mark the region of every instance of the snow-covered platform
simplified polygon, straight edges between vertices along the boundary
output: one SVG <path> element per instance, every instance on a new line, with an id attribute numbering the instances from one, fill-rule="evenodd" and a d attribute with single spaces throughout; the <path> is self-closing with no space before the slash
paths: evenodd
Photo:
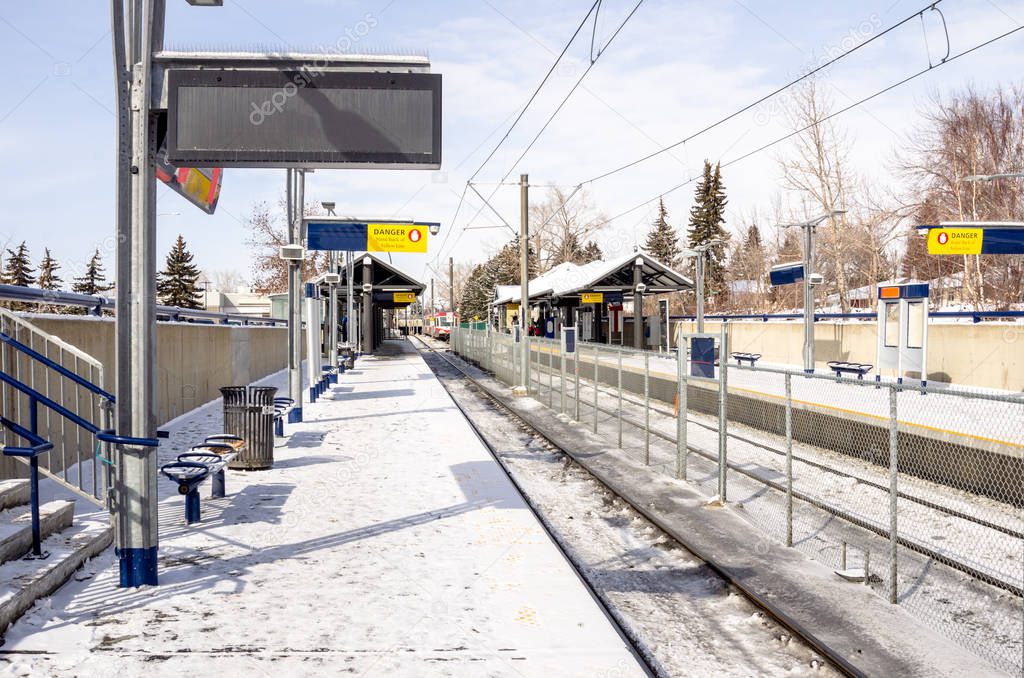
<path id="1" fill-rule="evenodd" d="M 117 590 L 117 566 L 110 551 L 98 558 L 52 599 L 36 607 L 8 631 L 3 651 L 14 675 L 127 675 L 211 672 L 226 675 L 325 675 L 349 672 L 367 675 L 644 675 L 644 669 L 425 364 L 406 342 L 387 342 L 388 354 L 361 358 L 319 402 L 304 406 L 305 423 L 288 426 L 288 437 L 277 444 L 274 469 L 260 472 L 228 472 L 228 497 L 203 500 L 203 522 L 185 527 L 182 499 L 169 482 L 161 481 L 160 587 Z M 160 457 L 169 459 L 221 426 L 218 402 L 176 421 Z M 283 386 L 282 374 L 270 381 Z"/>

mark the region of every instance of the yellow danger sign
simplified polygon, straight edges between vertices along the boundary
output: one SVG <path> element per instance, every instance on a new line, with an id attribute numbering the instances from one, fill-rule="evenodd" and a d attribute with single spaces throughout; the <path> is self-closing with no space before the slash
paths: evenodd
<path id="1" fill-rule="evenodd" d="M 928 231 L 927 242 L 928 253 L 935 255 L 976 255 L 981 253 L 984 234 L 983 228 L 933 228 Z"/>
<path id="2" fill-rule="evenodd" d="M 597 292 L 585 292 L 581 294 L 581 303 L 587 304 L 588 303 L 603 303 L 603 293 Z"/>
<path id="3" fill-rule="evenodd" d="M 393 295 L 393 303 L 414 303 L 416 298 L 416 294 L 411 292 L 394 292 Z"/>
<path id="4" fill-rule="evenodd" d="M 427 253 L 427 226 L 410 224 L 380 224 L 368 223 L 367 228 L 367 251 L 384 252 Z"/>

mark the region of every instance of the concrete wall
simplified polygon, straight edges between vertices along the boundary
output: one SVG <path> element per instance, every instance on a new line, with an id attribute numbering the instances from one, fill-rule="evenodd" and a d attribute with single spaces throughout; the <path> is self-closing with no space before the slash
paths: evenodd
<path id="1" fill-rule="evenodd" d="M 157 325 L 158 402 L 157 421 L 163 423 L 220 396 L 219 388 L 228 385 L 244 385 L 287 367 L 287 330 L 282 327 L 247 327 L 178 323 L 161 323 Z M 55 335 L 95 357 L 103 363 L 107 390 L 114 391 L 115 372 L 113 319 L 70 317 L 35 318 L 31 321 L 42 330 Z"/>
<path id="2" fill-rule="evenodd" d="M 927 370 L 930 381 L 1022 392 L 1024 388 L 1024 326 L 1006 323 L 932 323 L 929 327 Z M 728 321 L 727 325 L 731 351 L 761 353 L 765 362 L 802 366 L 803 324 L 798 321 Z M 815 354 L 817 366 L 823 369 L 830 360 L 876 363 L 877 343 L 876 324 L 867 322 L 820 322 L 815 324 Z M 676 330 L 687 333 L 696 331 L 694 321 L 674 322 Z M 720 333 L 721 322 L 706 321 L 705 332 Z"/>

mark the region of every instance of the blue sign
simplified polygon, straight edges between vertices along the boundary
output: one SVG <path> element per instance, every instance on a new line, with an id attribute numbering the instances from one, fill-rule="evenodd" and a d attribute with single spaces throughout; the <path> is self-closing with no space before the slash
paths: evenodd
<path id="1" fill-rule="evenodd" d="M 777 266 L 772 268 L 769 274 L 771 286 L 778 286 L 796 283 L 804 279 L 804 268 L 802 263 L 796 263 Z"/>
<path id="2" fill-rule="evenodd" d="M 715 379 L 715 342 L 714 338 L 695 337 L 691 339 L 691 376 L 711 379 Z"/>
<path id="3" fill-rule="evenodd" d="M 323 223 L 309 222 L 307 226 L 307 235 L 308 249 L 313 250 L 340 251 L 367 251 L 367 223 L 345 223 L 329 222 Z"/>

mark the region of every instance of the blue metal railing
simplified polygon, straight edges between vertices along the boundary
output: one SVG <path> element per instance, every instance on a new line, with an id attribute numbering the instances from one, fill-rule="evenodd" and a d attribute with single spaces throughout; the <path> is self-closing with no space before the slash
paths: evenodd
<path id="1" fill-rule="evenodd" d="M 93 393 L 102 397 L 112 403 L 115 402 L 115 396 L 107 392 L 95 384 L 51 359 L 5 333 L 0 332 L 0 342 L 10 346 Z"/>
<path id="2" fill-rule="evenodd" d="M 40 305 L 77 307 L 87 309 L 91 315 L 98 316 L 105 310 L 114 311 L 116 301 L 106 297 L 9 285 L 0 285 L 0 300 L 13 301 Z M 156 313 L 158 320 L 180 321 L 224 324 L 266 326 L 287 326 L 287 319 L 261 317 L 168 306 L 156 305 Z"/>

